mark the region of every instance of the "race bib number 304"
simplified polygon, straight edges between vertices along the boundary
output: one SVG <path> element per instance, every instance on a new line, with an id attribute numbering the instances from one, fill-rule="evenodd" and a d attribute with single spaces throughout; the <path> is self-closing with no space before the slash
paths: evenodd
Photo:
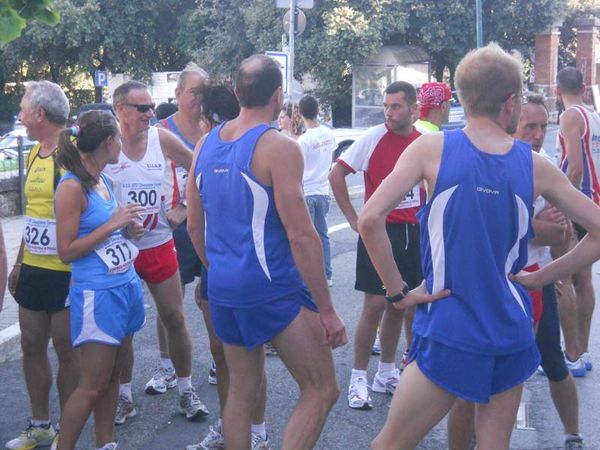
<path id="1" fill-rule="evenodd" d="M 139 253 L 139 251 L 135 245 L 120 235 L 116 235 L 108 238 L 99 246 L 95 250 L 96 253 L 108 268 L 108 274 L 119 274 L 127 271 Z"/>
<path id="2" fill-rule="evenodd" d="M 28 250 L 31 254 L 42 255 L 57 255 L 56 222 L 51 219 L 40 219 L 27 216 L 25 218 L 25 226 L 23 234 L 23 238 Z"/>
<path id="3" fill-rule="evenodd" d="M 125 203 L 136 203 L 145 208 L 143 214 L 148 215 L 158 213 L 160 209 L 161 200 L 160 196 L 161 188 L 161 182 L 155 183 L 123 183 L 122 189 L 123 201 Z"/>
<path id="4" fill-rule="evenodd" d="M 409 191 L 401 202 L 396 206 L 396 210 L 402 209 L 406 209 L 410 208 L 419 207 L 421 203 L 420 196 L 420 188 L 418 184 Z"/>

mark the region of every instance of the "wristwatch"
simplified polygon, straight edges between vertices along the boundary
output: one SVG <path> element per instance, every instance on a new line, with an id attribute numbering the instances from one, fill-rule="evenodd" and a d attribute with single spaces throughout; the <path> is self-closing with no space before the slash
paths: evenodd
<path id="1" fill-rule="evenodd" d="M 386 292 L 385 298 L 388 302 L 392 303 L 395 303 L 399 302 L 404 299 L 407 294 L 408 294 L 410 290 L 408 285 L 405 281 L 405 285 L 403 289 L 398 293 L 390 297 L 387 293 L 387 289 Z"/>

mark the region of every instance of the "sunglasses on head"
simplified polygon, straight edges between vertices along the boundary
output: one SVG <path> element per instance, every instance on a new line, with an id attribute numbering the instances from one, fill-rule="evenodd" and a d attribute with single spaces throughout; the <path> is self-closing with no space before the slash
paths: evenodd
<path id="1" fill-rule="evenodd" d="M 155 103 L 149 104 L 137 104 L 125 103 L 125 105 L 131 107 L 135 108 L 138 112 L 142 113 L 146 113 L 150 110 L 154 111 L 155 107 Z"/>

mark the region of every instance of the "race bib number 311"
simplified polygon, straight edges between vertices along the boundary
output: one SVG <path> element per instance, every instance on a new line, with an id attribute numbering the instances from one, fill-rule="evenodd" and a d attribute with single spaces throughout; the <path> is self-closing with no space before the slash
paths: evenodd
<path id="1" fill-rule="evenodd" d="M 36 255 L 57 255 L 56 222 L 50 219 L 39 219 L 26 216 L 23 238 L 29 252 Z"/>
<path id="2" fill-rule="evenodd" d="M 139 253 L 139 251 L 135 245 L 120 235 L 116 235 L 108 238 L 98 247 L 95 250 L 96 253 L 108 268 L 108 274 L 119 274 L 127 271 Z"/>

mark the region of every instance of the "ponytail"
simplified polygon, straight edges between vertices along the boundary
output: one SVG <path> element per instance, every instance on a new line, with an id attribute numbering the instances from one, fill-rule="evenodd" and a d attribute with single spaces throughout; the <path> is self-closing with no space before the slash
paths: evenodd
<path id="1" fill-rule="evenodd" d="M 118 126 L 115 118 L 110 113 L 103 111 L 93 110 L 82 114 L 78 120 L 79 123 L 62 131 L 59 136 L 58 151 L 56 161 L 60 166 L 76 175 L 79 179 L 83 187 L 87 190 L 92 188 L 96 185 L 97 181 L 86 169 L 82 158 L 82 153 L 89 154 L 94 153 L 109 136 L 115 136 L 118 131 Z"/>

